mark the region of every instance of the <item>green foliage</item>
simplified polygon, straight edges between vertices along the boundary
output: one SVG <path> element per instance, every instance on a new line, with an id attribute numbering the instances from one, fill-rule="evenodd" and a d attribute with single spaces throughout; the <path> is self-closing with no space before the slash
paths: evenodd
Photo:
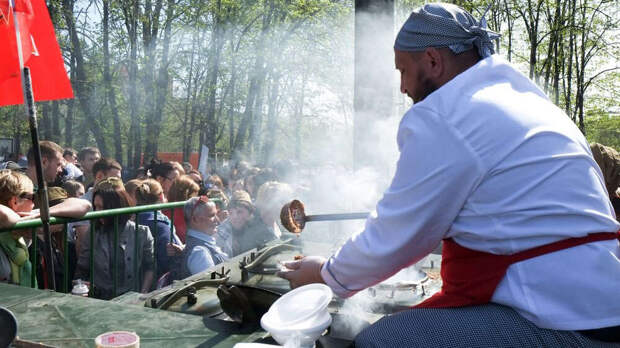
<path id="1" fill-rule="evenodd" d="M 50 8 L 68 70 L 75 72 L 75 51 L 70 40 L 63 11 L 69 10 L 76 22 L 87 79 L 88 99 L 86 103 L 94 115 L 88 115 L 79 101 L 61 101 L 60 116 L 41 115 L 42 130 L 57 121 L 61 127 L 60 144 L 75 147 L 96 145 L 92 124 L 100 125 L 110 153 L 116 143 L 122 144 L 123 158 L 117 158 L 126 164 L 129 149 L 144 151 L 148 132 L 159 130 L 158 151 L 197 151 L 201 143 L 212 143 L 218 153 L 243 151 L 257 161 L 266 160 L 274 153 L 293 158 L 298 150 L 305 159 L 316 154 L 315 144 L 332 144 L 351 134 L 353 107 L 353 58 L 354 2 L 350 0 L 164 0 L 158 14 L 153 1 L 149 11 L 144 0 L 109 1 L 109 38 L 111 91 L 104 84 L 102 1 L 72 1 L 50 0 Z M 620 148 L 619 124 L 620 76 L 617 70 L 620 48 L 613 34 L 618 32 L 617 2 L 605 0 L 577 0 L 573 2 L 509 0 L 494 4 L 487 16 L 489 25 L 502 34 L 499 51 L 534 79 L 553 99 L 557 93 L 559 105 L 577 122 L 583 116 L 588 140 Z M 19 107 L 0 108 L 0 137 L 26 137 L 26 122 L 17 116 Z M 128 28 L 134 3 L 138 4 L 136 82 L 131 81 L 131 43 Z M 425 3 L 421 0 L 400 0 L 395 2 L 397 27 L 407 18 L 412 9 Z M 491 2 L 487 0 L 456 1 L 479 18 Z M 114 130 L 115 111 L 120 121 L 120 135 Z M 132 122 L 137 125 L 141 138 L 130 132 Z M 162 94 L 165 98 L 160 115 L 156 109 Z M 115 97 L 116 111 L 110 104 L 109 91 Z M 167 21 L 171 24 L 169 42 L 165 32 Z M 537 30 L 533 37 L 527 36 L 528 28 Z M 584 96 L 582 106 L 578 102 L 578 93 Z M 145 46 L 151 35 L 153 47 Z M 133 91 L 136 96 L 135 106 L 130 97 Z M 71 127 L 73 136 L 69 143 L 68 132 Z M 132 107 L 137 115 L 132 121 Z M 72 73 L 74 85 L 79 82 Z M 63 7 L 75 3 L 73 8 Z"/>

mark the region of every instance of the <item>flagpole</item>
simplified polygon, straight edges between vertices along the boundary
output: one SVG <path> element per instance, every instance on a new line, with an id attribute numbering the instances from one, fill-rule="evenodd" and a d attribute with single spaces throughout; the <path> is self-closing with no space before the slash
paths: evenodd
<path id="1" fill-rule="evenodd" d="M 45 253 L 44 258 L 48 277 L 48 284 L 52 290 L 56 290 L 54 266 L 52 251 L 50 227 L 49 222 L 50 217 L 49 212 L 49 204 L 47 190 L 47 186 L 43 174 L 36 115 L 36 107 L 34 101 L 30 71 L 29 67 L 24 67 L 23 55 L 21 43 L 21 38 L 18 21 L 13 10 L 14 0 L 9 0 L 9 11 L 13 17 L 15 29 L 21 79 L 22 90 L 24 98 L 24 103 L 28 119 L 32 142 L 37 178 L 37 184 L 38 188 L 37 192 L 39 200 L 40 217 L 43 223 L 43 229 L 45 244 Z M 32 265 L 34 273 L 38 265 Z"/>

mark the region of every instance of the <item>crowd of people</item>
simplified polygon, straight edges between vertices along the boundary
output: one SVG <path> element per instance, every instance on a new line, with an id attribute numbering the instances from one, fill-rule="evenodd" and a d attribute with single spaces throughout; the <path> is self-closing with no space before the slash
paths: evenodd
<path id="1" fill-rule="evenodd" d="M 283 174 L 275 169 L 253 167 L 242 160 L 213 172 L 206 177 L 189 163 L 153 161 L 148 165 L 139 169 L 135 178 L 124 181 L 122 165 L 114 159 L 102 157 L 98 148 L 86 147 L 79 151 L 62 147 L 50 141 L 42 141 L 40 145 L 44 180 L 47 184 L 51 216 L 81 219 L 87 212 L 171 202 L 186 202 L 182 207 L 71 222 L 66 229 L 61 225 L 51 225 L 51 245 L 46 244 L 42 231 L 37 231 L 37 243 L 32 243 L 32 231 L 19 229 L 9 233 L 0 233 L 0 281 L 31 287 L 31 275 L 36 272 L 36 286 L 43 289 L 51 287 L 44 256 L 48 246 L 52 249 L 56 290 L 69 289 L 79 279 L 91 286 L 91 296 L 102 299 L 110 299 L 129 291 L 147 292 L 176 280 L 187 277 L 282 236 L 284 230 L 279 227 L 279 213 L 282 206 L 293 198 L 293 188 L 281 179 Z M 4 162 L 0 171 L 0 225 L 6 228 L 21 220 L 39 217 L 34 156 L 31 149 L 26 166 L 13 161 Z M 36 265 L 30 262 L 36 244 Z M 66 254 L 69 274 L 63 275 Z M 94 268 L 90 269 L 91 249 L 94 256 Z M 68 241 L 65 249 L 64 232 Z M 93 284 L 88 283 L 92 276 Z"/>

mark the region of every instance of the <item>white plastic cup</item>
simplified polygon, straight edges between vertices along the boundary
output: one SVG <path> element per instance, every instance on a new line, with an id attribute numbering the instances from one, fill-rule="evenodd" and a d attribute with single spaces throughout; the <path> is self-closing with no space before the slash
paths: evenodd
<path id="1" fill-rule="evenodd" d="M 112 332 L 108 332 L 97 336 L 95 340 L 96 348 L 139 348 L 139 336 L 135 332 L 121 331 L 114 331 Z"/>

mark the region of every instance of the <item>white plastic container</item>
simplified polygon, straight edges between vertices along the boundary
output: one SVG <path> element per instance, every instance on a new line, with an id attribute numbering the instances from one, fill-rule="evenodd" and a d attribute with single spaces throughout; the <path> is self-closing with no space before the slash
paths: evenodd
<path id="1" fill-rule="evenodd" d="M 331 289 L 327 286 L 323 284 L 310 284 L 293 290 L 284 295 L 271 305 L 269 310 L 261 319 L 261 325 L 279 344 L 287 346 L 313 347 L 315 342 L 332 322 L 332 318 L 327 309 L 327 307 L 333 296 Z"/>
<path id="2" fill-rule="evenodd" d="M 95 340 L 96 348 L 139 348 L 140 344 L 139 336 L 135 332 L 121 331 L 115 331 L 109 332 L 97 336 Z"/>

